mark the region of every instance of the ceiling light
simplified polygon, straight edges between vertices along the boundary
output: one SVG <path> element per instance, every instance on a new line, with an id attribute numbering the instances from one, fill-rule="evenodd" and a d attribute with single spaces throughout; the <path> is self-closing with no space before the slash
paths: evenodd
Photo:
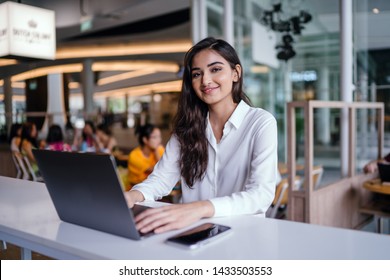
<path id="1" fill-rule="evenodd" d="M 12 97 L 12 101 L 15 102 L 25 102 L 26 98 L 25 99 L 25 95 L 19 95 L 13 94 Z M 0 94 L 0 100 L 4 100 L 4 94 Z"/>
<path id="2" fill-rule="evenodd" d="M 78 89 L 80 87 L 80 83 L 76 82 L 69 82 L 68 84 L 68 88 L 71 89 Z"/>
<path id="3" fill-rule="evenodd" d="M 12 88 L 25 88 L 26 85 L 25 82 L 12 82 Z"/>
<path id="4" fill-rule="evenodd" d="M 161 102 L 162 98 L 161 94 L 154 94 L 153 97 L 153 101 L 157 103 Z"/>
<path id="5" fill-rule="evenodd" d="M 250 68 L 252 73 L 261 74 L 268 73 L 269 71 L 269 67 L 260 65 L 255 65 Z"/>
<path id="6" fill-rule="evenodd" d="M 152 43 L 132 44 L 130 43 L 126 44 L 114 45 L 100 46 L 102 45 L 79 47 L 66 47 L 58 49 L 56 55 L 56 59 L 77 58 L 84 57 L 103 57 L 122 56 L 142 54 L 154 54 L 182 52 L 186 52 L 191 46 L 191 41 L 177 41 L 175 42 L 168 42 Z"/>
<path id="7" fill-rule="evenodd" d="M 372 11 L 374 14 L 379 14 L 380 10 L 377 8 L 373 8 Z"/>
<path id="8" fill-rule="evenodd" d="M 174 72 L 178 71 L 179 67 L 176 63 L 169 62 L 155 61 L 133 61 L 121 62 L 116 61 L 112 62 L 99 62 L 93 63 L 92 70 L 95 71 L 130 71 L 139 69 L 152 68 L 157 71 L 166 72 Z"/>
<path id="9" fill-rule="evenodd" d="M 179 70 L 179 66 L 175 63 L 169 62 L 138 61 L 121 62 L 113 61 L 115 62 L 98 62 L 93 64 L 92 69 L 94 71 L 128 71 L 147 68 L 152 69 L 156 72 L 176 72 Z M 51 74 L 66 73 L 77 73 L 82 71 L 83 67 L 81 63 L 75 64 L 69 64 L 53 66 L 39 68 L 31 70 L 12 76 L 11 81 L 13 82 L 17 81 L 21 81 Z M 0 79 L 0 85 L 2 85 L 2 81 Z"/>
<path id="10" fill-rule="evenodd" d="M 13 59 L 0 59 L 0 66 L 13 65 L 18 63 L 17 60 Z"/>
<path id="11" fill-rule="evenodd" d="M 78 63 L 79 64 L 73 64 L 45 67 L 32 70 L 16 75 L 12 76 L 11 80 L 12 82 L 19 81 L 23 81 L 25 80 L 56 73 L 58 74 L 65 73 L 81 72 L 82 70 L 82 64 Z"/>
<path id="12" fill-rule="evenodd" d="M 142 76 L 150 74 L 156 73 L 156 70 L 152 69 L 145 69 L 143 70 L 137 70 L 120 74 L 107 77 L 99 79 L 97 84 L 100 86 L 103 85 L 119 81 L 128 79 Z"/>
<path id="13" fill-rule="evenodd" d="M 154 93 L 175 92 L 180 92 L 182 84 L 182 80 L 174 80 L 176 81 L 164 82 L 138 86 L 134 86 L 120 89 L 112 90 L 101 92 L 96 92 L 93 97 L 95 98 L 117 97 L 126 95 L 133 96 L 137 96 L 146 95 Z"/>

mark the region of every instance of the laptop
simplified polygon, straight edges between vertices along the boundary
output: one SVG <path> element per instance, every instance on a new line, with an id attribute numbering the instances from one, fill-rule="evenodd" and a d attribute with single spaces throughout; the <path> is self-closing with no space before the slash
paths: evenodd
<path id="1" fill-rule="evenodd" d="M 46 150 L 32 150 L 58 215 L 62 221 L 75 224 L 135 240 L 139 240 L 146 236 L 137 231 L 134 219 L 134 216 L 150 207 L 140 205 L 136 205 L 131 209 L 129 209 L 123 194 L 122 184 L 117 171 L 114 157 L 108 154 L 84 153 L 61 152 Z"/>
<path id="2" fill-rule="evenodd" d="M 383 184 L 384 183 L 389 183 L 390 185 L 390 163 L 384 163 L 378 162 L 377 164 L 380 178 Z"/>

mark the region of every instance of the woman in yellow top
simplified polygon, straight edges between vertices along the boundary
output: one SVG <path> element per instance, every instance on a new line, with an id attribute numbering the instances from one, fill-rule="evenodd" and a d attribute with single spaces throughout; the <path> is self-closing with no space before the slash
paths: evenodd
<path id="1" fill-rule="evenodd" d="M 128 177 L 130 188 L 146 179 L 151 172 L 152 172 L 155 165 L 160 159 L 164 152 L 164 148 L 161 144 L 161 133 L 160 129 L 155 126 L 151 124 L 146 124 L 146 125 L 139 127 L 136 132 L 140 146 L 137 147 L 130 152 L 128 160 Z"/>

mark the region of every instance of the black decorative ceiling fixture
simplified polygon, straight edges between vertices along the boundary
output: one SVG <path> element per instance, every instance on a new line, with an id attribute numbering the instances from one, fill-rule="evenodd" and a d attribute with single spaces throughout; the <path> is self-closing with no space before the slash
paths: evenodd
<path id="1" fill-rule="evenodd" d="M 313 15 L 303 10 L 301 10 L 298 15 L 283 20 L 282 4 L 281 3 L 273 5 L 273 10 L 264 10 L 260 19 L 260 22 L 264 25 L 277 32 L 284 33 L 282 37 L 282 42 L 274 47 L 279 50 L 277 57 L 278 59 L 287 61 L 288 60 L 296 55 L 296 53 L 293 48 L 292 43 L 294 43 L 294 39 L 293 35 L 300 35 L 302 30 L 302 29 L 306 28 L 303 25 L 311 21 Z"/>

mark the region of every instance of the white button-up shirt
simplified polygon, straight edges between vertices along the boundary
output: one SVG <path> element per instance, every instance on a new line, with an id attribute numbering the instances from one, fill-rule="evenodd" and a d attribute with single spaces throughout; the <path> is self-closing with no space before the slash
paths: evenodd
<path id="1" fill-rule="evenodd" d="M 222 139 L 218 144 L 208 120 L 206 131 L 206 136 L 208 140 L 208 165 L 203 179 L 194 183 L 193 187 L 189 188 L 184 179 L 181 177 L 182 191 L 182 202 L 184 203 L 202 200 L 209 200 L 213 205 L 215 209 L 214 217 L 241 214 L 264 214 L 272 203 L 275 193 L 275 187 L 278 174 L 277 167 L 277 127 L 275 118 L 265 110 L 258 108 L 254 108 L 241 101 L 236 108 L 224 127 Z M 156 165 L 153 171 L 145 181 L 132 188 L 141 192 L 147 200 L 155 200 L 168 195 L 180 177 L 179 159 L 180 155 L 180 144 L 174 134 L 167 144 L 164 155 Z"/>

